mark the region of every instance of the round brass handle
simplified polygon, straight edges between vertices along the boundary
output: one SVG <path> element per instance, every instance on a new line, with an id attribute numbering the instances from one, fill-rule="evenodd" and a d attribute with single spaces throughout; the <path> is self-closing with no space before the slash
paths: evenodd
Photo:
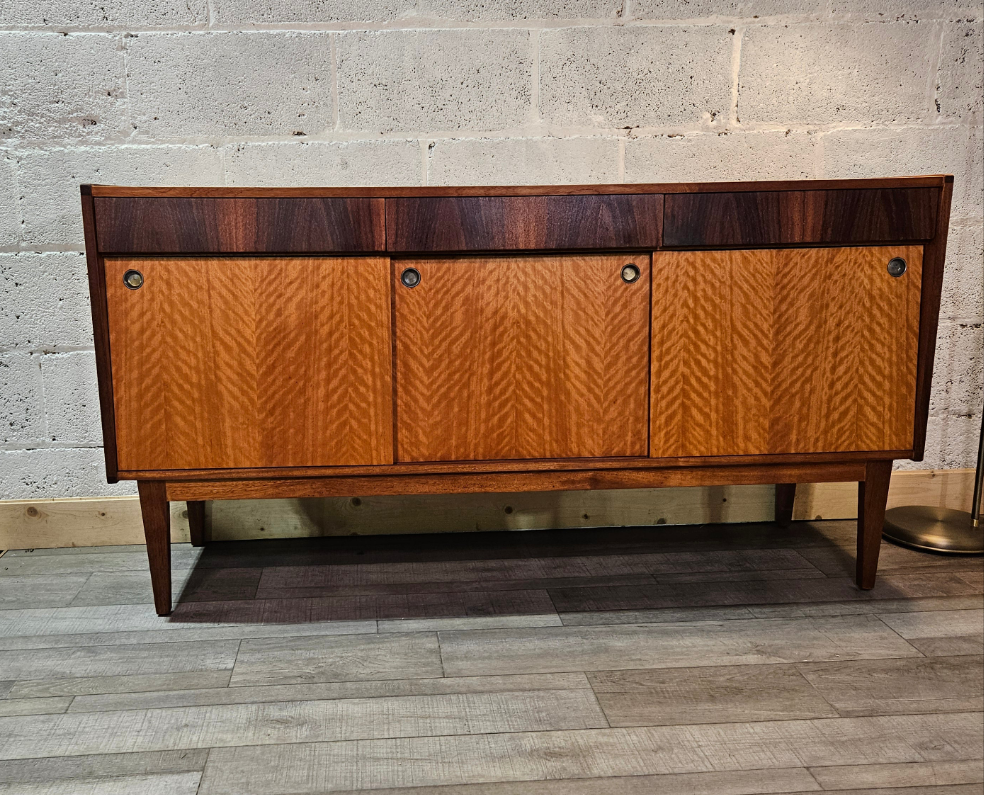
<path id="1" fill-rule="evenodd" d="M 907 263 L 905 259 L 900 257 L 894 257 L 889 260 L 887 267 L 887 270 L 890 275 L 897 278 L 902 276 L 906 271 L 907 267 Z"/>
<path id="2" fill-rule="evenodd" d="M 414 288 L 421 282 L 421 276 L 419 271 L 413 268 L 407 268 L 401 272 L 400 280 L 403 285 L 408 288 Z"/>
<path id="3" fill-rule="evenodd" d="M 628 283 L 632 283 L 638 280 L 641 274 L 640 269 L 634 263 L 626 263 L 621 270 L 621 277 L 624 282 Z"/>
<path id="4" fill-rule="evenodd" d="M 131 290 L 139 289 L 144 283 L 144 275 L 139 271 L 131 269 L 125 272 L 123 278 L 124 285 Z"/>

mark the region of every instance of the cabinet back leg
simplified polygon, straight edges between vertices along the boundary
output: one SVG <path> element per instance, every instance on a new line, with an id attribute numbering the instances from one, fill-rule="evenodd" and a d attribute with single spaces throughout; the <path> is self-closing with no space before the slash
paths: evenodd
<path id="1" fill-rule="evenodd" d="M 169 615 L 171 611 L 171 577 L 170 522 L 169 506 L 166 495 L 166 483 L 157 481 L 138 481 L 138 489 L 156 610 L 157 614 L 161 616 Z"/>
<path id="2" fill-rule="evenodd" d="M 187 506 L 190 534 L 191 546 L 200 547 L 211 541 L 211 522 L 206 510 L 206 505 L 205 501 L 188 501 Z"/>
<path id="3" fill-rule="evenodd" d="M 892 465 L 892 461 L 877 461 L 866 464 L 865 481 L 859 483 L 856 581 L 859 588 L 867 590 L 873 588 L 875 584 L 878 559 L 880 550 Z"/>
<path id="4" fill-rule="evenodd" d="M 775 489 L 775 521 L 779 526 L 784 527 L 788 526 L 792 520 L 793 507 L 796 489 L 796 483 L 790 484 L 776 484 Z"/>

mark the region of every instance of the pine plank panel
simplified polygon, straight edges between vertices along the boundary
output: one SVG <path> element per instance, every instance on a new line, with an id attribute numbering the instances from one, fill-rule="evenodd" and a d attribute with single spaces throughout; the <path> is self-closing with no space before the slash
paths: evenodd
<path id="1" fill-rule="evenodd" d="M 225 601 L 254 598 L 260 578 L 261 572 L 257 569 L 230 569 L 177 569 L 172 572 L 172 598 L 176 601 L 188 602 L 203 601 Z M 145 563 L 143 572 L 94 572 L 70 604 L 71 607 L 86 606 L 153 603 L 150 574 Z"/>
<path id="2" fill-rule="evenodd" d="M 936 657 L 974 655 L 984 655 L 984 633 L 960 636 L 933 637 L 909 639 L 909 643 L 921 653 L 927 656 Z"/>
<path id="3" fill-rule="evenodd" d="M 51 697 L 49 698 L 12 698 L 0 699 L 0 717 L 23 715 L 56 714 L 66 712 L 72 701 L 72 697 Z"/>
<path id="4" fill-rule="evenodd" d="M 612 727 L 722 723 L 836 717 L 838 713 L 792 665 L 739 666 L 654 670 L 602 671 L 588 673 L 588 678 Z"/>
<path id="5" fill-rule="evenodd" d="M 144 692 L 201 688 L 206 687 L 227 687 L 231 676 L 231 669 L 220 671 L 196 671 L 160 674 L 139 674 L 112 676 L 23 680 L 16 683 L 10 694 L 11 697 L 48 697 L 52 696 Z"/>
<path id="6" fill-rule="evenodd" d="M 614 610 L 634 610 L 685 607 L 737 605 L 767 605 L 791 603 L 837 602 L 865 602 L 906 597 L 960 596 L 981 594 L 984 590 L 980 582 L 972 577 L 975 572 L 961 572 L 901 574 L 881 576 L 873 590 L 860 591 L 850 578 L 755 581 L 736 583 L 673 583 L 648 586 L 622 586 L 552 589 L 549 593 L 558 613 Z"/>
<path id="7" fill-rule="evenodd" d="M 149 644 L 129 646 L 100 646 L 34 650 L 35 649 L 0 651 L 0 668 L 5 675 L 18 680 L 173 673 L 181 672 L 226 670 L 232 668 L 239 645 L 238 641 L 201 642 Z"/>
<path id="8" fill-rule="evenodd" d="M 877 614 L 938 611 L 974 609 L 984 609 L 984 595 L 970 596 L 934 597 L 903 599 L 881 599 L 865 602 L 828 602 L 813 604 L 778 605 L 768 606 L 754 605 L 747 608 L 752 617 L 765 618 L 786 618 L 814 616 Z"/>
<path id="9" fill-rule="evenodd" d="M 471 677 L 452 677 L 288 685 L 224 687 L 195 690 L 169 691 L 162 688 L 153 692 L 129 694 L 112 694 L 75 697 L 70 712 L 92 712 L 231 704 L 296 701 L 309 701 L 448 694 L 591 689 L 583 672 L 561 674 Z"/>
<path id="10" fill-rule="evenodd" d="M 246 602 L 196 603 L 178 604 L 169 620 L 163 622 L 151 608 L 143 604 L 7 610 L 0 612 L 0 648 L 29 648 L 22 639 L 30 635 L 37 639 L 64 636 L 93 635 L 93 643 L 87 644 L 78 636 L 75 641 L 83 645 L 94 645 L 191 640 L 217 640 L 255 636 L 271 636 L 297 634 L 352 634 L 375 633 L 376 621 L 329 621 L 326 616 L 317 617 L 306 602 L 291 610 L 279 602 L 262 601 L 258 603 Z M 37 647 L 45 647 L 45 641 L 38 641 Z M 61 645 L 60 641 L 52 641 L 51 645 Z"/>
<path id="11" fill-rule="evenodd" d="M 524 781 L 435 786 L 387 788 L 386 795 L 654 795 L 764 795 L 774 793 L 795 793 L 819 791 L 820 787 L 805 768 L 786 768 L 773 770 L 739 771 L 672 774 L 652 776 L 646 775 L 611 778 Z M 349 790 L 337 795 L 353 795 L 363 790 Z"/>
<path id="12" fill-rule="evenodd" d="M 758 617 L 749 608 L 742 606 L 731 606 L 719 608 L 708 608 L 704 607 L 675 609 L 607 611 L 576 613 L 562 613 L 560 617 L 564 626 L 586 626 L 632 624 L 652 624 L 685 622 L 690 623 L 704 621 L 722 621 L 736 619 L 749 619 Z"/>
<path id="13" fill-rule="evenodd" d="M 908 449 L 912 447 L 922 250 L 918 245 L 868 248 L 685 252 L 656 252 L 653 257 L 653 281 L 661 287 L 653 292 L 652 417 L 650 456 L 659 457 Z M 892 256 L 902 256 L 909 262 L 906 275 L 894 279 L 885 270 Z"/>
<path id="14" fill-rule="evenodd" d="M 945 637 L 984 633 L 984 610 L 954 610 L 952 611 L 938 611 L 926 613 L 920 612 L 886 615 L 880 616 L 881 620 L 903 637 L 910 638 Z"/>
<path id="15" fill-rule="evenodd" d="M 608 725 L 589 689 L 518 692 L 478 693 L 304 702 L 284 702 L 93 713 L 70 713 L 65 715 L 0 718 L 0 759 L 104 753 L 115 753 L 272 744 L 300 744 L 374 738 L 507 733 L 596 728 Z"/>
<path id="16" fill-rule="evenodd" d="M 422 280 L 411 290 L 399 283 L 400 262 L 394 270 L 397 461 L 404 462 L 629 456 L 646 456 L 650 270 L 648 254 L 613 256 L 578 256 L 413 260 Z M 629 285 L 620 280 L 621 267 L 631 261 L 642 273 L 637 281 Z M 475 362 L 474 367 L 461 367 L 465 360 Z"/>
<path id="17" fill-rule="evenodd" d="M 472 630 L 526 627 L 561 626 L 563 622 L 556 613 L 545 615 L 489 616 L 434 618 L 384 620 L 378 621 L 378 633 L 418 632 L 432 632 L 458 630 Z"/>
<path id="18" fill-rule="evenodd" d="M 984 783 L 984 764 L 979 760 L 952 760 L 945 762 L 921 762 L 815 767 L 809 771 L 824 790 L 849 790 L 857 788 L 940 786 L 951 785 Z"/>
<path id="19" fill-rule="evenodd" d="M 152 752 L 136 754 L 103 754 L 88 756 L 56 757 L 7 761 L 0 762 L 0 782 L 6 783 L 25 781 L 96 778 L 190 772 L 202 772 L 207 758 L 207 750 L 182 750 L 180 751 Z"/>
<path id="20" fill-rule="evenodd" d="M 231 686 L 298 684 L 334 681 L 439 677 L 444 675 L 436 634 L 428 633 L 354 636 L 251 639 L 242 642 L 230 682 Z"/>
<path id="21" fill-rule="evenodd" d="M 83 587 L 90 575 L 85 573 L 43 576 L 0 576 L 0 610 L 9 610 L 21 608 L 62 607 L 68 605 Z"/>
<path id="22" fill-rule="evenodd" d="M 984 659 L 980 656 L 948 657 L 853 661 L 797 664 L 796 668 L 839 714 L 846 717 L 858 716 L 968 711 L 981 711 L 984 707 Z"/>
<path id="23" fill-rule="evenodd" d="M 120 468 L 134 470 L 337 465 L 392 463 L 391 360 L 388 260 L 381 258 L 340 259 L 336 258 L 128 259 L 111 257 L 106 262 L 115 405 Z M 128 290 L 123 283 L 123 273 L 132 267 L 144 273 L 145 283 L 139 290 Z"/>
<path id="24" fill-rule="evenodd" d="M 810 766 L 961 760 L 979 758 L 984 729 L 980 715 L 962 713 L 953 715 L 897 716 L 885 718 L 828 719 L 678 727 L 659 727 L 426 738 L 219 749 L 211 751 L 199 795 L 278 795 L 506 781 L 532 781 L 796 767 Z"/>
<path id="25" fill-rule="evenodd" d="M 855 617 L 788 620 L 730 620 L 719 623 L 699 622 L 692 625 L 633 625 L 450 632 L 440 634 L 441 652 L 446 674 L 452 676 L 646 668 L 673 668 L 735 664 L 746 665 L 832 659 L 855 659 L 918 656 L 916 650 L 870 615 Z"/>
<path id="26" fill-rule="evenodd" d="M 201 776 L 200 771 L 168 774 L 132 776 L 108 778 L 92 778 L 77 780 L 59 780 L 47 782 L 0 784 L 0 795 L 197 795 Z"/>

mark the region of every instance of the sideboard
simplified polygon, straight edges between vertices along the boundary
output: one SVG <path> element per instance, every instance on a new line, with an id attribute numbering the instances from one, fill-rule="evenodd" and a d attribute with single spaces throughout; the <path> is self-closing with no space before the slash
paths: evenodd
<path id="1" fill-rule="evenodd" d="M 107 478 L 137 480 L 157 614 L 171 612 L 169 500 L 187 501 L 193 544 L 208 541 L 205 500 L 776 484 L 776 520 L 788 523 L 797 482 L 859 482 L 857 585 L 874 587 L 892 460 L 923 457 L 952 184 L 950 175 L 863 180 L 539 187 L 254 189 L 81 186 Z"/>

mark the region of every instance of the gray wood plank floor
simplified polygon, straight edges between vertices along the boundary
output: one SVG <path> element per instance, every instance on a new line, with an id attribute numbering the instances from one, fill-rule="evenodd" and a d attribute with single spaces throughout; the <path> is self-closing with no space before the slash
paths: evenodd
<path id="1" fill-rule="evenodd" d="M 854 522 L 816 522 L 782 529 L 769 525 L 349 538 L 173 546 L 175 613 L 165 620 L 155 616 L 143 548 L 9 551 L 0 558 L 0 795 L 290 795 L 378 791 L 382 795 L 751 795 L 829 791 L 849 795 L 984 795 L 984 572 L 981 560 L 932 556 L 884 545 L 878 587 L 865 593 L 852 585 Z"/>

